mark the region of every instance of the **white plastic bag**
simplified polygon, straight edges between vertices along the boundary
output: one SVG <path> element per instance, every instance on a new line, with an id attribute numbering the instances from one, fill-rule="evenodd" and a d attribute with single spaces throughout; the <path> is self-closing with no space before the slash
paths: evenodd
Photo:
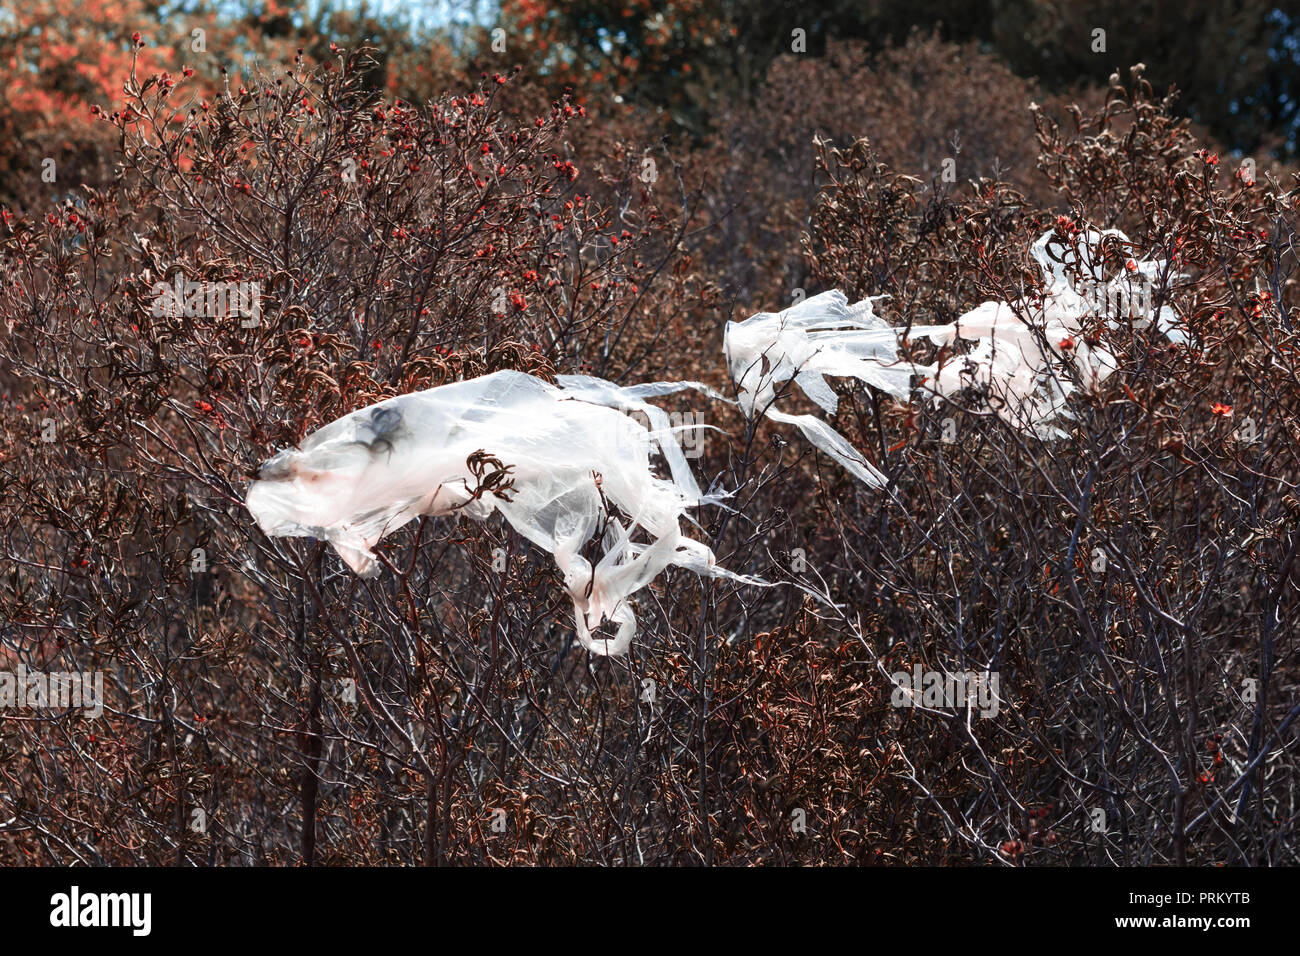
<path id="1" fill-rule="evenodd" d="M 661 430 L 649 431 L 619 409 L 653 410 L 652 422 L 667 420 L 643 398 L 699 385 L 667 383 L 623 389 L 598 379 L 569 377 L 558 387 L 521 372 L 504 371 L 390 399 L 344 416 L 308 436 L 297 449 L 286 449 L 265 462 L 248 491 L 246 505 L 263 531 L 271 536 L 310 536 L 327 540 L 354 571 L 365 578 L 380 571 L 372 549 L 379 540 L 419 516 L 462 514 L 481 520 L 498 511 L 522 536 L 552 554 L 574 605 L 576 635 L 584 647 L 598 654 L 624 654 L 636 632 L 636 620 L 628 598 L 672 564 L 702 575 L 765 584 L 718 568 L 708 547 L 680 533 L 683 511 L 704 499 L 680 452 Z M 648 460 L 655 449 L 665 454 L 672 479 L 654 477 Z M 619 625 L 614 639 L 594 638 L 592 631 L 605 619 Z M 501 469 L 478 453 L 485 453 L 510 470 L 490 489 L 481 484 Z M 594 564 L 579 553 L 595 539 Z"/>
<path id="2" fill-rule="evenodd" d="M 875 315 L 870 298 L 851 305 L 841 290 L 832 290 L 807 299 L 779 313 L 759 313 L 746 320 L 726 324 L 724 351 L 743 411 L 751 418 L 756 414 L 798 427 L 810 442 L 871 488 L 885 485 L 888 478 L 830 426 L 813 415 L 789 415 L 775 408 L 778 389 L 792 379 L 810 399 L 828 412 L 835 413 L 839 400 L 823 376 L 853 377 L 900 399 L 909 396 L 917 366 L 898 359 L 898 330 Z"/>
<path id="3" fill-rule="evenodd" d="M 1123 232 L 1082 231 L 1072 243 L 1063 243 L 1050 231 L 1036 241 L 1031 252 L 1043 272 L 1045 285 L 1041 295 L 1013 303 L 987 301 L 948 325 L 911 325 L 907 334 L 928 336 L 934 343 L 955 348 L 959 339 L 975 341 L 974 348 L 934 367 L 899 359 L 900 335 L 905 331 L 875 316 L 871 298 L 851 305 L 839 289 L 820 294 L 778 313 L 761 313 L 726 326 L 724 350 L 742 408 L 749 417 L 759 414 L 800 428 L 807 439 L 871 488 L 886 484 L 887 477 L 840 435 L 815 416 L 783 414 L 774 404 L 784 384 L 793 380 L 807 396 L 833 414 L 838 400 L 824 376 L 853 377 L 895 398 L 909 399 L 916 378 L 937 402 L 976 387 L 1003 421 L 1045 439 L 1066 435 L 1054 422 L 1071 416 L 1067 402 L 1078 387 L 1094 392 L 1118 367 L 1116 357 L 1099 344 L 1091 345 L 1082 334 L 1089 319 L 1103 315 L 1110 330 L 1120 325 L 1109 313 L 1116 304 L 1129 314 L 1136 329 L 1153 324 L 1174 344 L 1190 341 L 1180 319 L 1167 304 L 1155 309 L 1149 292 L 1167 270 L 1164 261 L 1139 261 L 1109 280 L 1100 275 L 1100 246 L 1109 237 L 1128 244 Z"/>
<path id="4" fill-rule="evenodd" d="M 1112 237 L 1127 245 L 1127 236 L 1116 230 L 1082 232 L 1072 244 L 1063 243 L 1050 231 L 1037 240 L 1031 251 L 1043 272 L 1045 286 L 1041 296 L 1014 303 L 986 301 L 951 324 L 927 329 L 928 336 L 937 344 L 953 346 L 958 338 L 976 340 L 974 349 L 944 364 L 927 384 L 937 402 L 971 386 L 980 389 L 995 412 L 1009 424 L 1043 438 L 1063 437 L 1066 433 L 1053 424 L 1059 418 L 1071 418 L 1067 402 L 1078 386 L 1092 393 L 1118 368 L 1116 357 L 1099 345 L 1090 345 L 1082 334 L 1089 319 L 1103 316 L 1109 329 L 1119 328 L 1119 322 L 1108 314 L 1114 310 L 1128 311 L 1137 329 L 1153 323 L 1173 343 L 1186 345 L 1189 336 L 1171 307 L 1154 308 L 1149 292 L 1165 269 L 1164 261 L 1135 262 L 1120 275 L 1107 280 L 1101 273 L 1099 252 L 1103 241 Z"/>

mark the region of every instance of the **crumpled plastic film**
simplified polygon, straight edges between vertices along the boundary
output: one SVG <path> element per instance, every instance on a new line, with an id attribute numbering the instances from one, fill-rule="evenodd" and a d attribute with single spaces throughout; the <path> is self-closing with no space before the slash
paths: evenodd
<path id="1" fill-rule="evenodd" d="M 723 347 L 743 411 L 751 418 L 756 414 L 798 427 L 809 441 L 870 487 L 885 485 L 887 477 L 822 420 L 810 415 L 788 415 L 773 405 L 782 386 L 791 380 L 826 412 L 835 413 L 838 399 L 824 376 L 853 377 L 895 398 L 910 399 L 915 377 L 939 402 L 969 388 L 977 388 L 1004 422 L 1045 439 L 1066 435 L 1054 422 L 1072 416 L 1067 401 L 1079 387 L 1094 392 L 1118 367 L 1115 356 L 1099 344 L 1090 344 L 1083 334 L 1087 319 L 1102 316 L 1112 331 L 1121 325 L 1110 313 L 1126 311 L 1135 329 L 1153 325 L 1175 345 L 1191 341 L 1181 320 L 1169 305 L 1154 306 L 1148 291 L 1170 277 L 1165 260 L 1137 261 L 1109 281 L 1101 277 L 1099 248 L 1107 238 L 1130 244 L 1119 230 L 1084 230 L 1071 242 L 1063 242 L 1050 230 L 1036 241 L 1031 251 L 1045 278 L 1042 294 L 1013 303 L 986 301 L 951 324 L 894 327 L 875 314 L 871 298 L 851 305 L 839 289 L 820 294 L 778 313 L 760 313 L 746 320 L 727 324 Z M 973 349 L 934 367 L 899 359 L 900 335 L 927 336 L 937 345 L 953 347 L 959 339 L 975 341 Z"/>
<path id="2" fill-rule="evenodd" d="M 328 541 L 355 573 L 368 578 L 380 572 L 373 546 L 418 516 L 464 514 L 479 521 L 498 511 L 520 535 L 552 554 L 574 606 L 576 637 L 595 654 L 624 654 L 636 633 L 636 619 L 628 598 L 670 566 L 751 584 L 768 583 L 719 568 L 709 547 L 682 534 L 679 523 L 686 509 L 711 498 L 702 496 L 677 446 L 657 425 L 650 431 L 620 410 L 635 406 L 666 427 L 666 416 L 643 399 L 699 385 L 691 382 L 624 388 L 584 376 L 565 377 L 558 387 L 521 372 L 505 371 L 396 397 L 343 416 L 265 462 L 247 492 L 246 505 L 262 530 L 270 536 L 310 536 Z M 502 469 L 482 458 L 490 455 L 508 469 L 508 484 L 484 488 L 484 478 Z M 649 463 L 653 450 L 664 454 L 672 479 L 656 478 Z M 612 640 L 593 636 L 593 630 L 607 619 L 618 625 Z"/>
<path id="3" fill-rule="evenodd" d="M 702 495 L 678 443 L 673 437 L 674 429 L 666 412 L 644 399 L 661 397 L 689 389 L 700 391 L 712 399 L 730 403 L 729 399 L 706 384 L 694 381 L 662 382 L 620 386 L 603 379 L 582 375 L 558 375 L 557 381 L 568 397 L 601 405 L 624 412 L 639 412 L 645 415 L 651 426 L 651 435 L 668 465 L 674 482 L 692 504 L 721 504 L 726 495 Z"/>
<path id="4" fill-rule="evenodd" d="M 724 350 L 742 409 L 749 418 L 757 414 L 797 427 L 810 442 L 871 488 L 885 485 L 888 478 L 830 426 L 813 415 L 789 415 L 774 407 L 779 387 L 791 380 L 811 399 L 830 414 L 835 412 L 839 401 L 824 376 L 852 377 L 900 399 L 910 396 L 913 375 L 930 371 L 898 358 L 899 331 L 874 314 L 872 300 L 867 299 L 851 305 L 841 290 L 832 290 L 807 299 L 779 313 L 759 313 L 746 320 L 726 324 Z"/>
<path id="5" fill-rule="evenodd" d="M 979 389 L 1002 420 L 1046 440 L 1066 435 L 1053 421 L 1072 417 L 1067 401 L 1077 389 L 1074 376 L 1085 391 L 1093 392 L 1119 367 L 1114 355 L 1098 344 L 1090 344 L 1083 334 L 1087 319 L 1104 316 L 1109 330 L 1120 326 L 1109 312 L 1127 310 L 1137 330 L 1154 324 L 1173 344 L 1187 344 L 1189 339 L 1181 320 L 1167 304 L 1157 308 L 1141 290 L 1155 287 L 1166 270 L 1165 261 L 1136 261 L 1120 275 L 1107 281 L 1101 276 L 1099 251 L 1104 240 L 1111 237 L 1126 245 L 1129 239 L 1119 230 L 1085 230 L 1071 243 L 1063 243 L 1050 231 L 1035 242 L 1031 253 L 1044 273 L 1045 287 L 1041 295 L 1011 303 L 986 301 L 948 325 L 930 327 L 926 332 L 936 344 L 953 346 L 958 338 L 976 341 L 974 349 L 945 363 L 927 384 L 938 402 L 971 386 Z M 1064 373 L 1067 365 L 1075 374 Z"/>

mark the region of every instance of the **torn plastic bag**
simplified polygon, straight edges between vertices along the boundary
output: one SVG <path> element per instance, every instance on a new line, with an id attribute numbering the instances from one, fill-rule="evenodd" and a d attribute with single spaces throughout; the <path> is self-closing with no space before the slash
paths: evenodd
<path id="1" fill-rule="evenodd" d="M 1050 319 L 1026 299 L 1015 305 L 988 301 L 947 327 L 932 328 L 929 336 L 940 344 L 953 345 L 958 338 L 975 338 L 976 344 L 970 351 L 947 360 L 924 386 L 933 392 L 936 403 L 971 387 L 981 393 L 992 410 L 1007 424 L 1049 440 L 1067 434 L 1052 423 L 1060 417 L 1071 417 L 1067 409 L 1068 399 L 1076 389 L 1076 377 L 1086 391 L 1094 391 L 1117 368 L 1114 356 L 1099 346 L 1092 346 L 1080 335 L 1082 316 L 1072 319 L 1057 313 Z"/>
<path id="2" fill-rule="evenodd" d="M 1049 305 L 1088 315 L 1096 314 L 1105 317 L 1109 328 L 1116 329 L 1120 324 L 1108 315 L 1113 311 L 1127 312 L 1134 329 L 1142 329 L 1152 324 L 1174 345 L 1188 345 L 1190 341 L 1185 325 L 1172 307 L 1165 305 L 1155 308 L 1153 291 L 1163 282 L 1186 278 L 1184 274 L 1170 273 L 1167 260 L 1129 260 L 1127 267 L 1116 276 L 1108 280 L 1102 275 L 1101 250 L 1106 240 L 1113 239 L 1126 248 L 1133 245 L 1122 231 L 1115 229 L 1081 231 L 1073 245 L 1061 241 L 1050 230 L 1035 242 L 1031 252 L 1043 272 L 1047 283 Z M 1058 318 L 1049 311 L 1047 318 Z"/>
<path id="3" fill-rule="evenodd" d="M 870 298 L 851 305 L 841 290 L 832 290 L 807 299 L 779 313 L 759 313 L 741 322 L 727 323 L 723 348 L 743 412 L 751 418 L 757 414 L 800 428 L 806 439 L 871 488 L 885 485 L 888 478 L 830 426 L 813 415 L 789 415 L 775 408 L 778 387 L 792 379 L 808 397 L 829 413 L 835 413 L 839 401 L 824 376 L 853 377 L 892 396 L 906 399 L 911 393 L 913 376 L 934 370 L 898 359 L 899 331 L 875 315 Z"/>
<path id="4" fill-rule="evenodd" d="M 661 397 L 689 389 L 700 391 L 712 399 L 734 404 L 723 395 L 704 383 L 689 381 L 648 383 L 621 387 L 603 379 L 582 375 L 559 375 L 556 380 L 569 397 L 629 413 L 638 412 L 645 415 L 651 427 L 651 436 L 669 466 L 674 482 L 693 504 L 722 505 L 727 494 L 702 495 L 673 432 L 688 427 L 699 427 L 719 431 L 716 427 L 705 425 L 672 427 L 668 414 L 644 399 Z"/>
<path id="5" fill-rule="evenodd" d="M 628 599 L 671 564 L 706 576 L 764 585 L 768 583 L 719 568 L 709 547 L 682 534 L 678 525 L 686 509 L 704 500 L 676 444 L 618 410 L 630 406 L 656 410 L 643 397 L 695 386 L 681 382 L 626 390 L 594 378 L 570 377 L 559 388 L 522 372 L 505 371 L 393 398 L 341 417 L 265 462 L 248 490 L 246 505 L 262 530 L 270 536 L 310 536 L 327 540 L 355 573 L 370 578 L 380 570 L 372 549 L 384 537 L 419 516 L 465 515 L 481 520 L 498 511 L 519 534 L 552 554 L 574 606 L 576 635 L 583 646 L 597 654 L 624 654 L 636 633 L 636 619 Z M 664 453 L 672 480 L 655 477 L 649 464 L 652 451 Z M 606 619 L 619 625 L 614 639 L 596 638 L 591 632 Z M 580 552 L 594 544 L 593 563 Z"/>
<path id="6" fill-rule="evenodd" d="M 1041 295 L 1013 303 L 985 302 L 948 325 L 931 327 L 927 333 L 936 344 L 953 346 L 958 338 L 976 340 L 974 349 L 944 364 L 927 384 L 938 402 L 972 386 L 981 391 L 997 414 L 1009 424 L 1043 438 L 1063 437 L 1066 433 L 1052 423 L 1059 418 L 1071 418 L 1067 402 L 1078 386 L 1093 393 L 1119 367 L 1113 354 L 1098 345 L 1091 345 L 1081 334 L 1090 318 L 1104 318 L 1107 328 L 1116 329 L 1120 324 L 1108 315 L 1112 307 L 1127 309 L 1136 329 L 1153 323 L 1175 345 L 1189 341 L 1181 321 L 1169 306 L 1152 307 L 1149 291 L 1165 268 L 1164 261 L 1135 262 L 1118 277 L 1104 281 L 1099 268 L 1101 244 L 1109 237 L 1128 244 L 1127 236 L 1117 230 L 1087 230 L 1071 243 L 1061 241 L 1050 231 L 1036 241 L 1031 252 L 1043 272 L 1045 287 Z"/>

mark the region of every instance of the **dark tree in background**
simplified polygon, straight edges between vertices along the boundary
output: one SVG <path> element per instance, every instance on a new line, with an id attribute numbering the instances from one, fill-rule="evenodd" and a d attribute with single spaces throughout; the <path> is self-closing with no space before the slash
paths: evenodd
<path id="1" fill-rule="evenodd" d="M 903 41 L 914 28 L 954 42 L 973 40 L 1022 77 L 1036 77 L 1057 93 L 1103 82 L 1108 75 L 1142 61 L 1157 89 L 1174 85 L 1185 93 L 1179 106 L 1232 149 L 1295 154 L 1300 92 L 1300 16 L 1269 0 L 1100 0 L 1081 4 L 1048 0 L 832 0 L 814 5 L 791 0 L 728 0 L 667 5 L 657 29 L 647 28 L 647 20 L 664 5 L 642 0 L 619 4 L 572 0 L 544 4 L 526 0 L 504 0 L 505 22 L 514 17 L 534 31 L 555 64 L 565 63 L 587 75 L 600 70 L 628 95 L 674 110 L 674 119 L 696 132 L 729 103 L 752 96 L 774 58 L 792 51 L 792 30 L 805 30 L 807 53 L 820 56 L 828 39 L 861 41 L 876 52 Z M 1104 46 L 1099 46 L 1095 30 L 1105 30 Z"/>

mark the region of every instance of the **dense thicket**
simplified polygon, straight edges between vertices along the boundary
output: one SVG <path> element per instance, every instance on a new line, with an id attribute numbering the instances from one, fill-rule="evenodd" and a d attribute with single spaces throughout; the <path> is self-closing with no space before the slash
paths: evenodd
<path id="1" fill-rule="evenodd" d="M 975 47 L 917 35 L 880 54 L 848 42 L 774 58 L 752 90 L 686 138 L 622 81 L 575 60 L 573 92 L 554 97 L 551 74 L 513 73 L 507 56 L 470 86 L 451 78 L 463 63 L 388 78 L 425 91 L 396 97 L 374 56 L 298 42 L 289 26 L 283 60 L 221 78 L 212 59 L 133 43 L 103 81 L 128 84 L 84 126 L 106 161 L 87 171 L 63 163 L 54 122 L 14 154 L 14 196 L 0 220 L 0 662 L 8 669 L 105 672 L 109 708 L 96 722 L 71 713 L 15 712 L 0 716 L 0 863 L 68 863 L 1280 863 L 1296 863 L 1300 359 L 1295 331 L 1298 183 L 1282 167 L 1227 158 L 1194 136 L 1169 99 L 1127 67 L 1072 108 Z M 1124 229 L 1134 247 L 1110 249 L 1108 268 L 1157 257 L 1175 265 L 1155 294 L 1185 317 L 1196 344 L 1178 348 L 1118 313 L 1089 331 L 1118 356 L 1120 369 L 1055 443 L 1009 430 L 974 390 L 949 403 L 900 403 L 843 382 L 835 426 L 891 477 L 886 491 L 865 489 L 789 432 L 695 396 L 663 404 L 713 425 L 692 463 L 703 485 L 735 490 L 734 512 L 703 507 L 695 533 L 731 568 L 782 583 L 763 590 L 670 572 L 637 597 L 642 632 L 628 658 L 594 659 L 574 643 L 571 612 L 548 558 L 496 523 L 425 519 L 384 540 L 385 573 L 363 582 L 315 541 L 266 539 L 241 503 L 257 463 L 328 420 L 386 396 L 508 367 L 543 376 L 582 370 L 624 383 L 683 377 L 730 391 L 721 352 L 723 323 L 833 287 L 886 298 L 878 309 L 898 325 L 948 322 L 987 299 L 1016 300 L 1040 287 L 1028 246 L 1047 229 L 1065 236 L 1087 227 Z M 1003 700 L 998 716 L 898 706 L 890 674 L 923 669 L 998 673 Z M 261 316 L 160 313 L 154 284 L 259 282 Z M 955 360 L 915 341 L 915 358 Z M 50 141 L 57 179 L 40 176 Z"/>

